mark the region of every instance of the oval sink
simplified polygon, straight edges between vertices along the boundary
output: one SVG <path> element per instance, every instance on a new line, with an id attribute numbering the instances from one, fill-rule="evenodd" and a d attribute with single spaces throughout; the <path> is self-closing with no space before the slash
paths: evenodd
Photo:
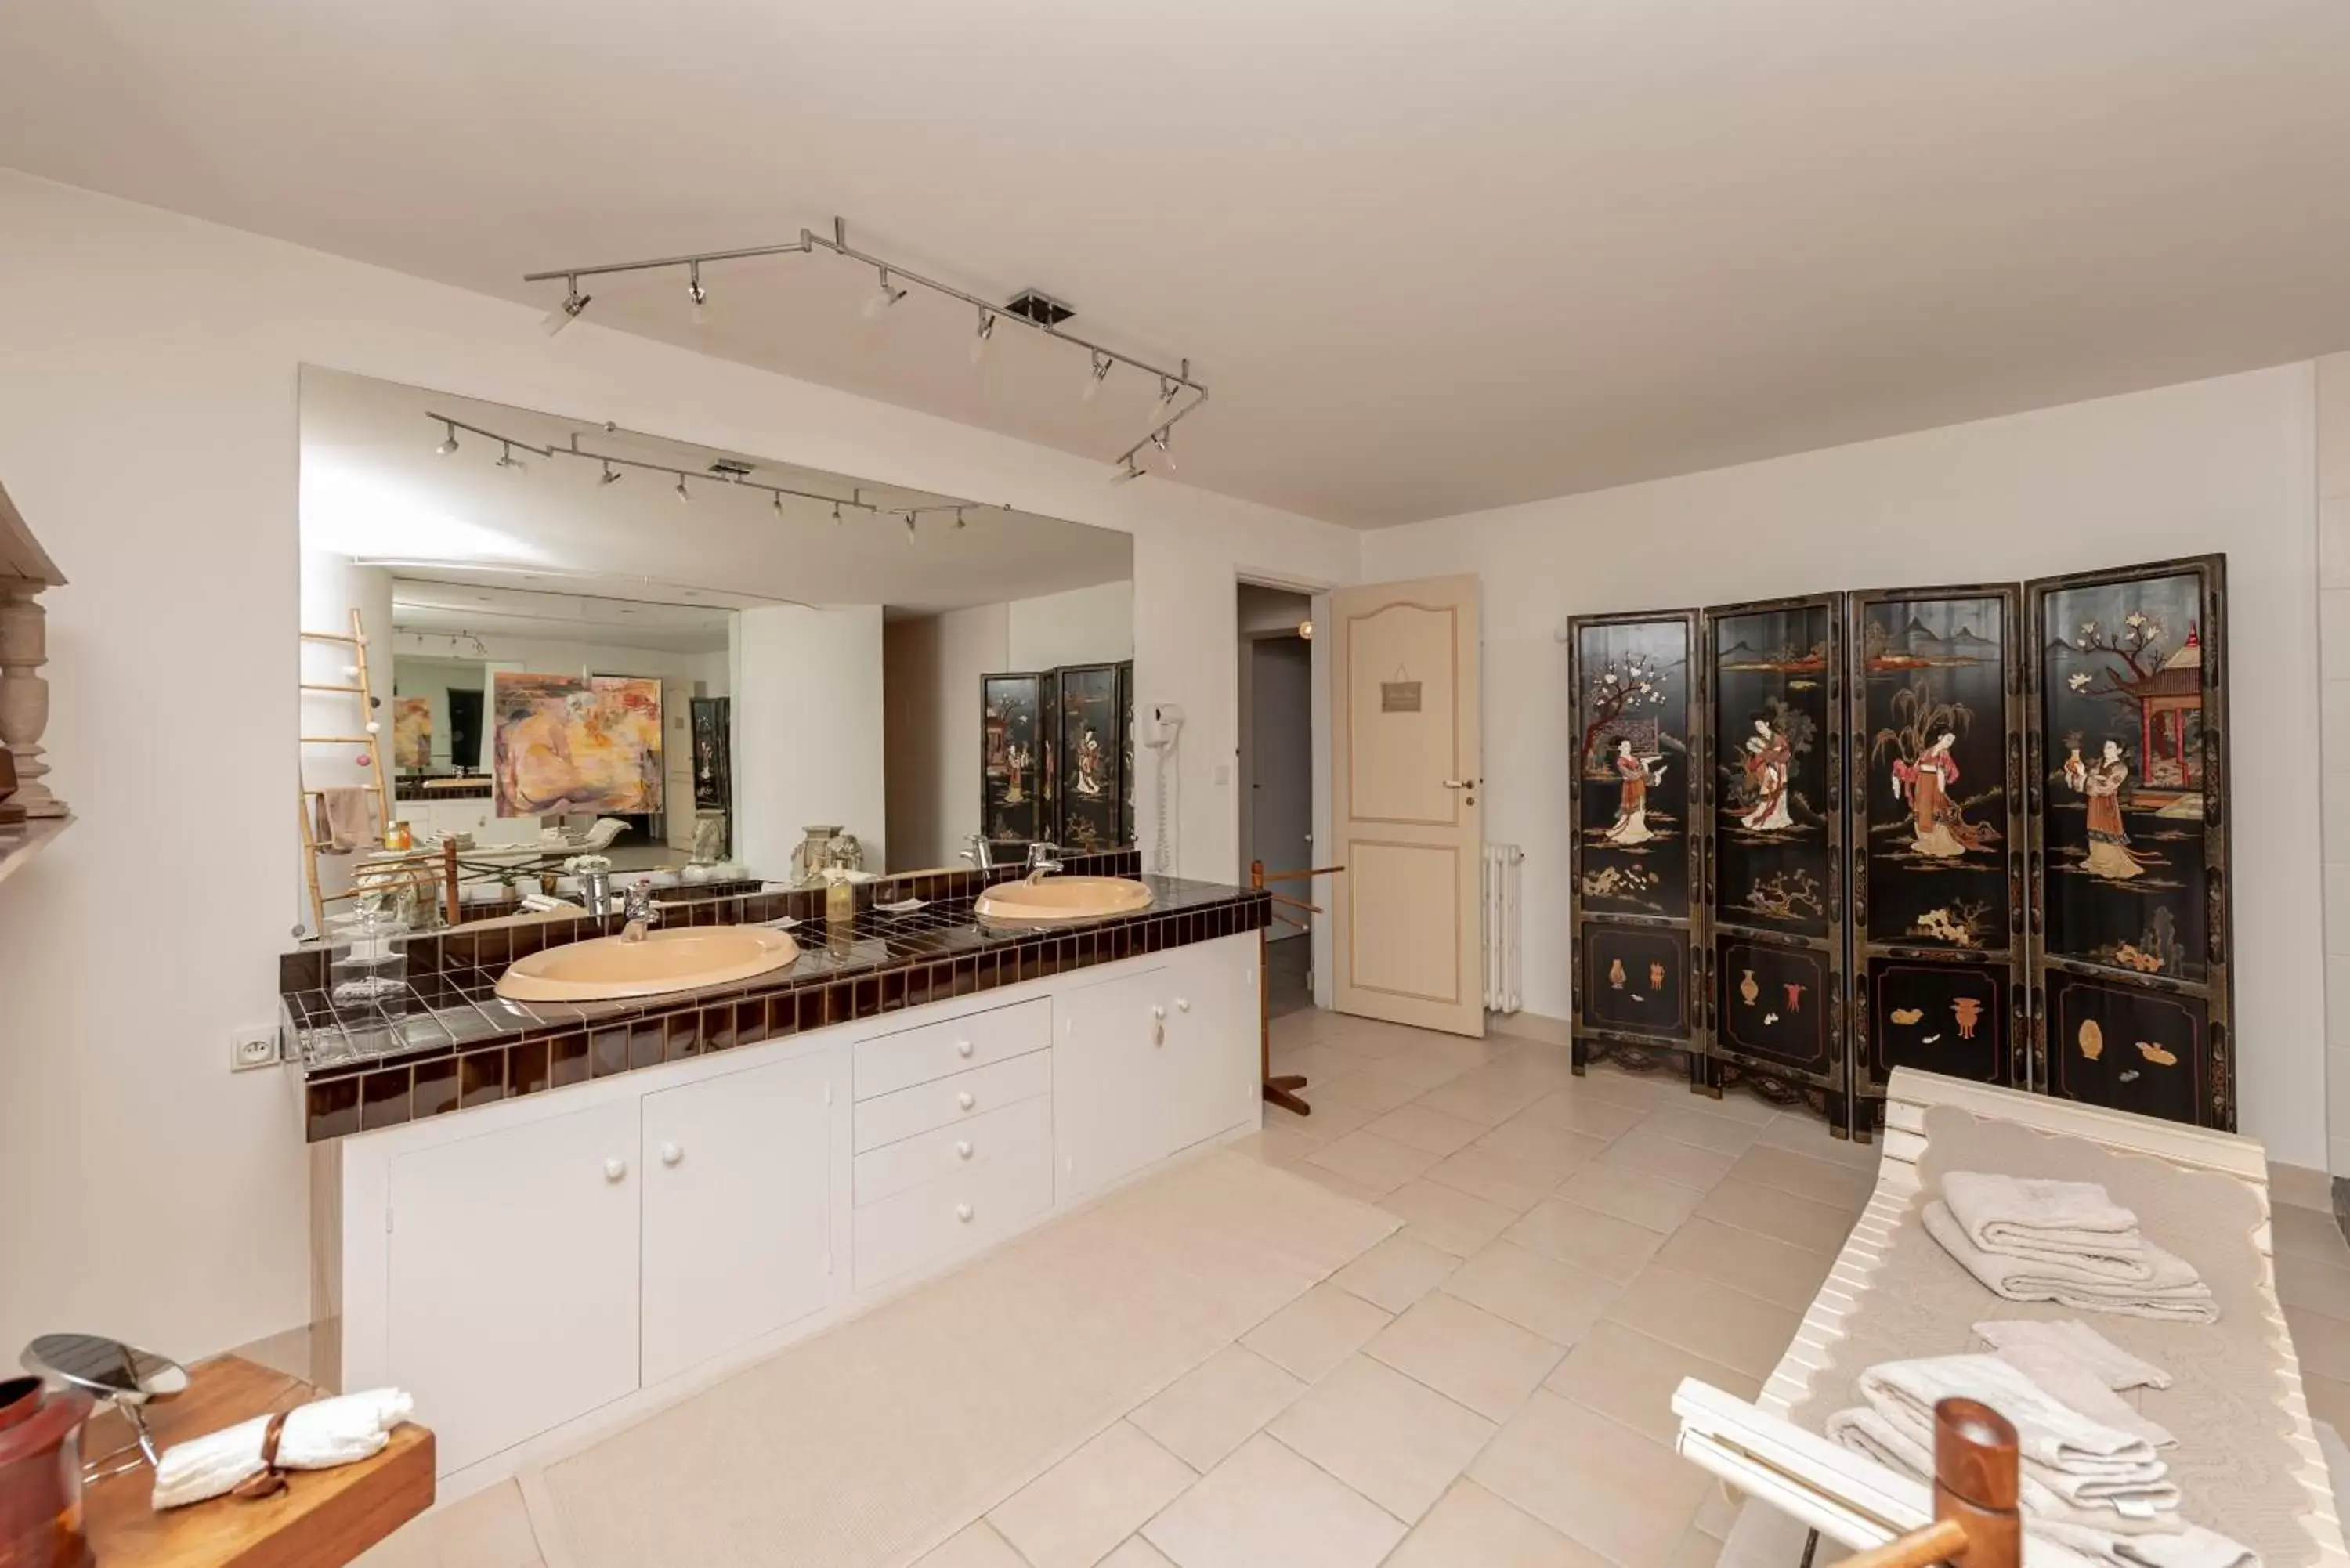
<path id="1" fill-rule="evenodd" d="M 789 933 L 767 928 L 716 926 L 655 931 L 634 942 L 617 936 L 582 941 L 530 954 L 511 965 L 496 984 L 497 995 L 510 1000 L 573 1002 L 651 996 L 742 981 L 784 968 L 795 961 L 800 950 Z"/>
<path id="2" fill-rule="evenodd" d="M 1006 925 L 1042 926 L 1074 923 L 1133 913 L 1150 905 L 1152 895 L 1146 884 L 1128 878 L 1087 877 L 1049 877 L 1038 882 L 1018 881 L 997 885 L 979 895 L 974 910 L 980 920 Z"/>

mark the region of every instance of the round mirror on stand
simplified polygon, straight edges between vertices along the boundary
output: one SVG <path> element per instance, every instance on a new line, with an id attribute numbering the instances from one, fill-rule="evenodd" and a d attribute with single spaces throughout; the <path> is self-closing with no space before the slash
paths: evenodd
<path id="1" fill-rule="evenodd" d="M 136 1435 L 139 1448 L 151 1468 L 158 1463 L 158 1455 L 142 1410 L 149 1400 L 170 1397 L 185 1390 L 190 1383 L 186 1368 L 170 1358 L 101 1335 L 60 1334 L 36 1336 L 19 1357 L 26 1370 L 69 1387 L 82 1390 L 120 1409 Z"/>

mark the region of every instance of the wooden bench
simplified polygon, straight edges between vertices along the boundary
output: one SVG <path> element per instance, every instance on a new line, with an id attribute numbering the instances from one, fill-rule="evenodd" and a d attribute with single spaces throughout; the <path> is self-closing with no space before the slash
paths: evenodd
<path id="1" fill-rule="evenodd" d="M 1751 1402 L 1695 1379 L 1683 1380 L 1673 1397 L 1679 1452 L 1749 1499 L 1770 1506 L 1743 1508 L 1721 1561 L 1721 1568 L 1795 1568 L 1810 1530 L 1854 1550 L 1874 1549 L 1933 1521 L 1929 1487 L 1794 1424 L 1790 1414 L 1805 1404 L 1835 1346 L 1869 1305 L 1872 1282 L 1920 1189 L 1929 1112 L 1939 1106 L 2051 1134 L 2081 1138 L 2117 1152 L 2151 1156 L 2180 1168 L 2221 1174 L 2253 1189 L 2263 1216 L 2269 1213 L 2266 1158 L 2260 1143 L 2245 1138 L 1898 1068 L 1888 1083 L 1884 1146 L 1871 1198 L 1759 1397 Z M 2331 1486 L 2275 1291 L 2271 1228 L 2263 1222 L 2255 1237 L 2261 1269 L 2260 1297 L 2278 1325 L 2283 1402 L 2308 1510 L 2303 1520 L 2322 1568 L 2350 1568 Z M 2035 1540 L 2033 1566 L 2087 1563 L 2079 1555 Z"/>

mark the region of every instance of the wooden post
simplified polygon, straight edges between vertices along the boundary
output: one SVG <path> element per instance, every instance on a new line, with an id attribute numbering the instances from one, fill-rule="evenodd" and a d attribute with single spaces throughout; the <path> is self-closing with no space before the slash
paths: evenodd
<path id="1" fill-rule="evenodd" d="M 2022 1534 L 2019 1501 L 2017 1435 L 2012 1424 L 1988 1406 L 1970 1399 L 1952 1398 L 1939 1401 L 1935 1407 L 1934 1524 L 1846 1560 L 1836 1568 L 1928 1568 L 1946 1562 L 1960 1568 L 2021 1568 Z"/>

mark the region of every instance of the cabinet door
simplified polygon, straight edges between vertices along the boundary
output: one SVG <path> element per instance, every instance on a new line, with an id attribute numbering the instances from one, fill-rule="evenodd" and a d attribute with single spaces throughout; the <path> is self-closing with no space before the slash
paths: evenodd
<path id="1" fill-rule="evenodd" d="M 390 1162 L 387 1381 L 414 1393 L 419 1419 L 436 1428 L 440 1472 L 450 1473 L 633 1391 L 639 1383 L 639 1293 L 638 1103 L 630 1100 L 408 1153 Z"/>
<path id="2" fill-rule="evenodd" d="M 1162 1157 L 1173 1148 L 1161 1062 L 1169 1037 L 1165 970 L 1157 970 L 1072 990 L 1055 999 L 1055 1109 L 1062 1162 L 1060 1195 L 1063 1199 L 1094 1190 Z"/>
<path id="3" fill-rule="evenodd" d="M 824 1307 L 829 1296 L 832 1057 L 820 1053 L 649 1095 L 643 1102 L 643 1377 L 648 1386 Z"/>
<path id="4" fill-rule="evenodd" d="M 1260 1101 L 1260 1010 L 1255 954 L 1247 943 L 1219 941 L 1180 954 L 1169 971 L 1169 1038 L 1159 1064 L 1169 1124 L 1169 1150 L 1179 1149 L 1225 1131 L 1250 1119 Z"/>

